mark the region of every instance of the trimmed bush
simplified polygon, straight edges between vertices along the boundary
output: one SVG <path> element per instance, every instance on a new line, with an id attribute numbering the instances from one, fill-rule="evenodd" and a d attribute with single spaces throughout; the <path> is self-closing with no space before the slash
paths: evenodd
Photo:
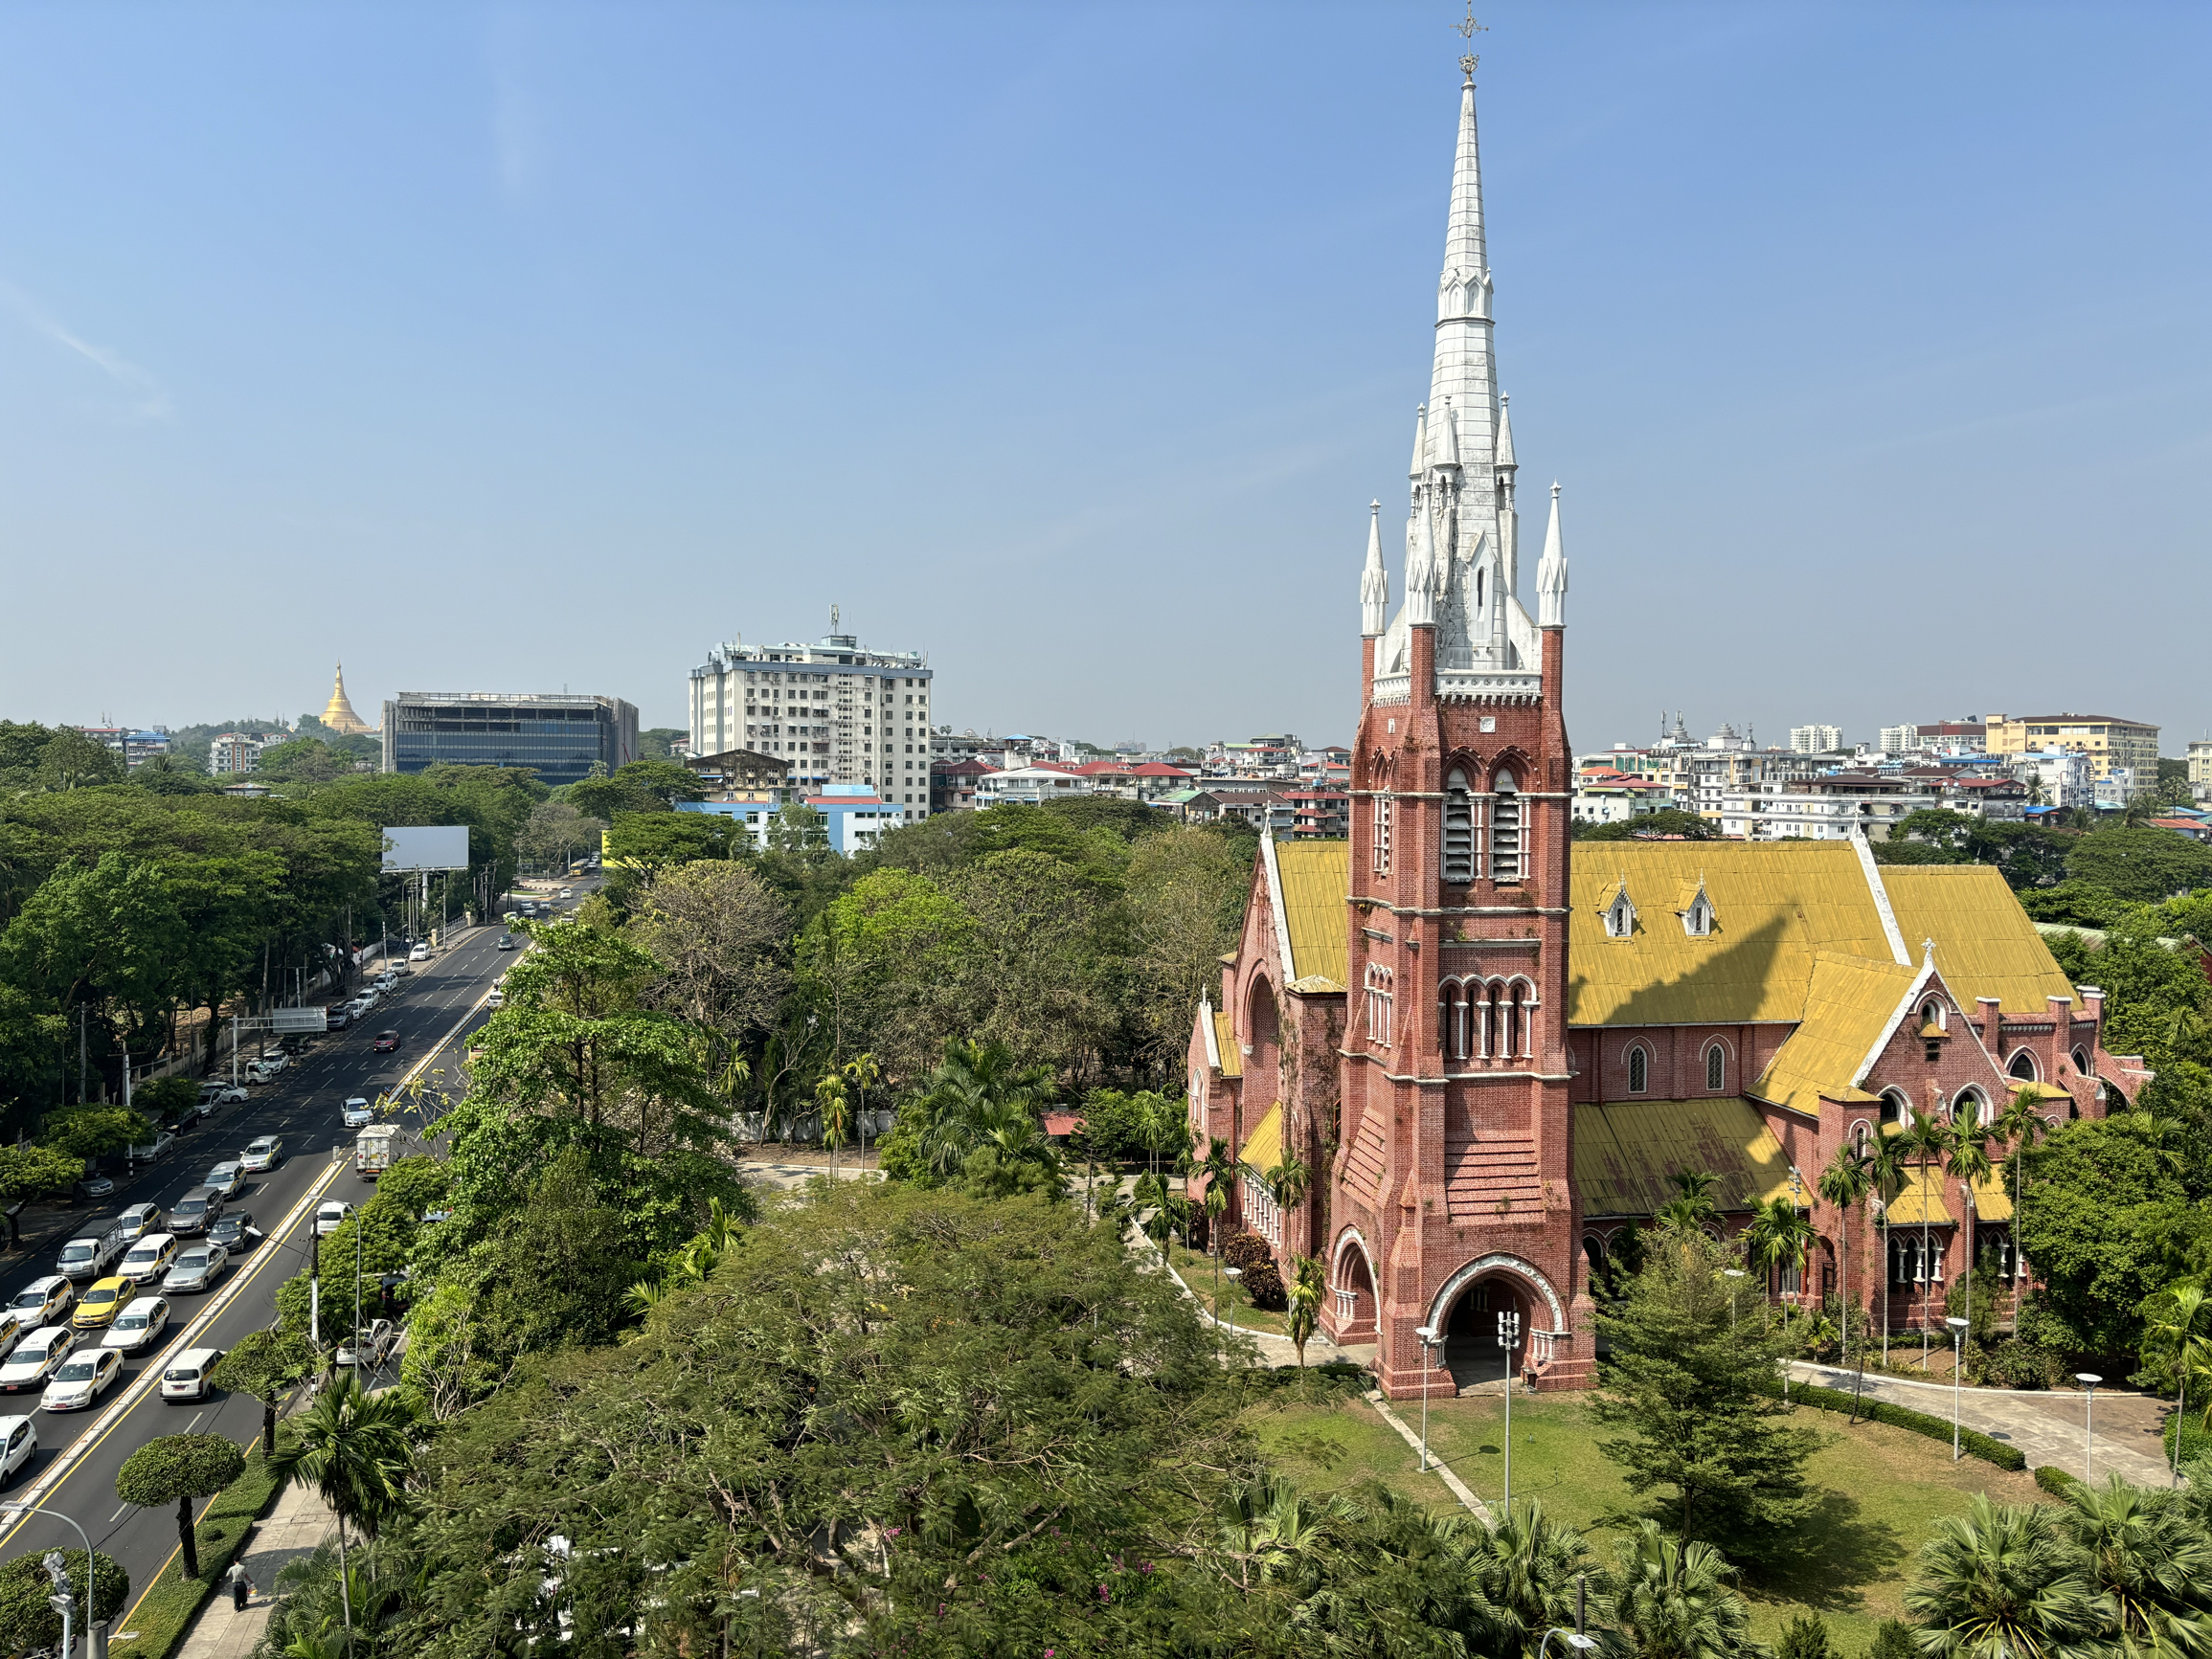
<path id="1" fill-rule="evenodd" d="M 1911 1627 L 1900 1620 L 1888 1619 L 1881 1622 L 1868 1650 L 1868 1659 L 1919 1659 L 1918 1648 L 1912 1638 Z"/>
<path id="2" fill-rule="evenodd" d="M 2193 1402 L 2188 1420 L 2170 1415 L 2167 1420 L 2162 1442 L 2165 1456 L 2170 1461 L 2174 1458 L 2176 1433 L 2181 1436 L 2180 1460 L 2184 1465 L 2197 1458 L 2212 1452 L 2212 1431 L 2206 1431 Z"/>
<path id="3" fill-rule="evenodd" d="M 1858 1415 L 1948 1444 L 1952 1436 L 1952 1421 L 1870 1398 L 1858 1401 Z M 2017 1471 L 2027 1468 L 2025 1455 L 2016 1446 L 1971 1429 L 1960 1433 L 1961 1451 L 2005 1469 Z M 1853 1409 L 1853 1396 L 1847 1392 L 1817 1385 L 1793 1382 L 1789 1391 L 1793 1402 L 1848 1415 Z M 1782 1391 L 1778 1379 L 1772 1389 L 1777 1395 Z"/>
<path id="4" fill-rule="evenodd" d="M 2034 1478 L 2039 1488 L 2055 1496 L 2065 1497 L 2071 1489 L 2080 1485 L 2079 1478 L 2054 1466 L 2038 1466 L 2034 1471 Z"/>
<path id="5" fill-rule="evenodd" d="M 1273 1264 L 1273 1251 L 1267 1242 L 1254 1232 L 1247 1229 L 1228 1234 L 1222 1248 L 1223 1265 L 1248 1271 L 1263 1263 Z"/>
<path id="6" fill-rule="evenodd" d="M 1263 1261 L 1244 1270 L 1243 1284 L 1254 1307 L 1263 1311 L 1281 1312 L 1287 1308 L 1286 1289 L 1277 1267 L 1272 1260 Z"/>
<path id="7" fill-rule="evenodd" d="M 1824 1622 L 1816 1612 L 1795 1617 L 1785 1626 L 1775 1649 L 1776 1659 L 1839 1659 Z"/>

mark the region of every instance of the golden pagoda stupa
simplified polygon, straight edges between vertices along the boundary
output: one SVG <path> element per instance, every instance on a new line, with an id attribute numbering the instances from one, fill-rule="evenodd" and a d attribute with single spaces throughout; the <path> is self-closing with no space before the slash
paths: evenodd
<path id="1" fill-rule="evenodd" d="M 350 703 L 344 684 L 342 661 L 337 666 L 333 691 L 321 717 L 322 725 L 344 735 L 367 734 L 376 729 L 360 719 Z"/>

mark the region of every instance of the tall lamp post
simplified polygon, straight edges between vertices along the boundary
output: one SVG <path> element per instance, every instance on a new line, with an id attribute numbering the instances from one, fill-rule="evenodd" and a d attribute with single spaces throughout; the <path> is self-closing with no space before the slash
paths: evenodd
<path id="1" fill-rule="evenodd" d="M 1440 1339 L 1438 1332 L 1432 1326 L 1417 1327 L 1414 1333 L 1421 1344 L 1424 1369 L 1419 1469 L 1425 1473 L 1430 1468 L 1427 1441 L 1430 1375 L 1433 1365 L 1431 1352 Z"/>
<path id="2" fill-rule="evenodd" d="M 1515 1354 L 1521 1339 L 1522 1314 L 1515 1312 L 1498 1314 L 1498 1344 L 1504 1354 L 1504 1507 L 1509 1519 L 1511 1497 L 1511 1401 L 1514 1384 Z"/>
<path id="3" fill-rule="evenodd" d="M 1550 1639 L 1555 1636 L 1560 1637 L 1569 1648 L 1579 1653 L 1596 1648 L 1599 1645 L 1596 1640 L 1577 1630 L 1570 1631 L 1561 1627 L 1553 1627 L 1546 1630 L 1540 1644 L 1537 1659 L 1544 1659 L 1546 1648 Z"/>
<path id="4" fill-rule="evenodd" d="M 1961 1399 L 1961 1382 L 1963 1367 L 1963 1341 L 1969 1323 L 1968 1319 L 1954 1316 L 1946 1319 L 1953 1341 L 1954 1362 L 1953 1461 L 1958 1462 L 1962 1456 L 1960 1420 Z"/>
<path id="5" fill-rule="evenodd" d="M 1741 1283 L 1747 1276 L 1746 1270 L 1741 1268 L 1725 1268 L 1722 1275 L 1729 1281 L 1731 1307 L 1731 1329 L 1736 1325 L 1738 1317 L 1738 1292 Z"/>
<path id="6" fill-rule="evenodd" d="M 2085 1372 L 2075 1374 L 2075 1379 L 2083 1385 L 2085 1392 L 2085 1485 L 2089 1483 L 2092 1477 L 2093 1441 L 2093 1394 L 2095 1386 L 2103 1380 L 2101 1375 Z"/>
<path id="7" fill-rule="evenodd" d="M 88 1659 L 107 1659 L 107 1631 L 105 1622 L 98 1618 L 96 1573 L 97 1564 L 88 1535 L 79 1522 L 64 1513 L 34 1504 L 0 1500 L 0 1514 L 17 1516 L 36 1513 L 63 1521 L 77 1531 L 83 1541 L 87 1559 L 87 1592 L 85 1601 Z M 66 1659 L 71 1644 L 65 1633 L 62 1654 Z M 66 1625 L 69 1613 L 62 1610 Z"/>
<path id="8" fill-rule="evenodd" d="M 1233 1290 L 1243 1275 L 1243 1269 L 1232 1266 L 1224 1267 L 1223 1271 L 1231 1283 L 1230 1287 L 1231 1294 L 1222 1305 L 1227 1308 L 1229 1314 L 1229 1326 L 1230 1333 L 1234 1334 L 1233 1302 Z"/>

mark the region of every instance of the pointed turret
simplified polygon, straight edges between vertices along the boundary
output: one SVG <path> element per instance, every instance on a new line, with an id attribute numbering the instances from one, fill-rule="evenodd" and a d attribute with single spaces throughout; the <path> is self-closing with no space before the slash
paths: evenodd
<path id="1" fill-rule="evenodd" d="M 1428 502 L 1418 504 L 1412 554 L 1409 562 L 1404 616 L 1408 626 L 1428 627 L 1435 624 L 1435 595 L 1437 584 L 1437 559 L 1433 512 Z"/>
<path id="2" fill-rule="evenodd" d="M 1564 627 L 1564 604 L 1569 583 L 1568 565 L 1563 549 L 1559 504 L 1560 487 L 1556 481 L 1551 486 L 1551 504 L 1544 550 L 1537 572 L 1539 610 L 1538 623 L 1541 628 Z"/>
<path id="3" fill-rule="evenodd" d="M 1427 452 L 1427 404 L 1416 407 L 1416 428 L 1409 477 L 1416 482 L 1425 478 L 1428 464 Z"/>
<path id="4" fill-rule="evenodd" d="M 1517 468 L 1509 417 L 1509 394 L 1501 394 L 1499 427 L 1496 449 L 1495 465 L 1500 474 L 1511 475 Z"/>
<path id="5" fill-rule="evenodd" d="M 1447 396 L 1434 434 L 1433 462 L 1434 466 L 1456 468 L 1460 465 L 1460 453 L 1457 437 L 1457 421 L 1451 398 Z"/>
<path id="6" fill-rule="evenodd" d="M 1386 631 L 1388 597 L 1388 580 L 1383 558 L 1379 526 L 1379 501 L 1370 503 L 1370 528 L 1361 586 L 1364 637 L 1380 637 Z"/>
<path id="7" fill-rule="evenodd" d="M 1515 482 L 1517 466 L 1509 422 L 1509 395 L 1500 395 L 1500 416 L 1495 460 L 1495 472 L 1500 545 L 1504 591 L 1518 598 L 1518 515 L 1515 501 Z"/>

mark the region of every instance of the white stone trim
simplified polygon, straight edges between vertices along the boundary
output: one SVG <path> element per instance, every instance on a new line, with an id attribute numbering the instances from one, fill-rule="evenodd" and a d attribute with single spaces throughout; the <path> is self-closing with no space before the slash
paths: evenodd
<path id="1" fill-rule="evenodd" d="M 1440 1323 L 1458 1293 L 1477 1278 L 1487 1272 L 1505 1270 L 1518 1274 L 1542 1292 L 1550 1309 L 1555 1332 L 1569 1329 L 1562 1301 L 1545 1274 L 1524 1259 L 1504 1252 L 1492 1252 L 1464 1265 L 1450 1276 L 1432 1302 L 1426 1323 L 1432 1329 L 1440 1329 Z"/>
<path id="2" fill-rule="evenodd" d="M 1868 843 L 1862 836 L 1852 836 L 1849 840 L 1859 861 L 1897 965 L 1911 966 L 1911 960 Z"/>
<path id="3" fill-rule="evenodd" d="M 1261 841 L 1261 854 L 1265 869 L 1273 925 L 1279 958 L 1283 966 L 1283 981 L 1286 985 L 1301 976 L 1295 963 L 1287 923 L 1274 839 L 1271 829 L 1264 832 Z"/>

